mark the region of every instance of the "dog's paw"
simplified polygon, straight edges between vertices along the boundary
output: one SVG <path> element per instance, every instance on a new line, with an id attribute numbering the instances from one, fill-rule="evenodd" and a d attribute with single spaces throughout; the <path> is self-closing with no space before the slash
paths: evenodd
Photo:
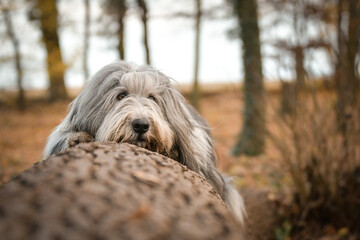
<path id="1" fill-rule="evenodd" d="M 86 132 L 74 132 L 76 133 L 72 133 L 68 138 L 68 139 L 67 143 L 69 148 L 78 145 L 80 143 L 93 142 L 95 140 L 93 136 Z"/>

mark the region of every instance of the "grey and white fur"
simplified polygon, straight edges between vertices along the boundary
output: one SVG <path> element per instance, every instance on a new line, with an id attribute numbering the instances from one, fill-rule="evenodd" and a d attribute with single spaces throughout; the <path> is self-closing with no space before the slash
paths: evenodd
<path id="1" fill-rule="evenodd" d="M 74 137 L 76 143 L 91 140 L 102 142 L 111 141 L 130 143 L 165 155 L 185 165 L 205 178 L 222 197 L 226 205 L 242 223 L 246 214 L 242 198 L 232 185 L 216 169 L 216 158 L 213 141 L 210 132 L 209 126 L 193 107 L 187 104 L 183 96 L 172 86 L 170 78 L 149 66 L 138 66 L 121 61 L 117 61 L 104 67 L 92 77 L 79 95 L 72 103 L 68 114 L 61 124 L 55 129 L 49 137 L 43 155 L 44 159 L 73 145 Z"/>

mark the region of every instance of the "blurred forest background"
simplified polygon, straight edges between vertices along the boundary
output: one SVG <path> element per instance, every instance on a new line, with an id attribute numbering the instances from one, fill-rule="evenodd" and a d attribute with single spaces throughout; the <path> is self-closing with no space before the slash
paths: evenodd
<path id="1" fill-rule="evenodd" d="M 18 173 L 41 159 L 42 150 L 51 131 L 66 115 L 67 106 L 79 92 L 91 74 L 114 59 L 138 60 L 137 64 L 150 64 L 167 73 L 166 62 L 178 70 L 190 73 L 191 83 L 183 84 L 179 78 L 179 88 L 193 106 L 197 108 L 207 120 L 212 128 L 219 158 L 219 168 L 234 177 L 234 182 L 242 192 L 248 205 L 250 225 L 255 225 L 256 239 L 360 239 L 360 60 L 359 36 L 360 32 L 360 0 L 185 0 L 181 1 L 155 0 L 0 0 L 0 182 L 7 182 Z M 182 31 L 193 34 L 183 34 L 192 44 L 158 46 L 151 36 L 165 26 L 172 28 L 180 36 Z M 223 62 L 239 73 L 236 82 L 219 79 L 219 82 L 209 84 L 205 76 Z M 204 58 L 203 47 L 211 36 L 203 34 L 205 25 L 209 28 L 220 28 L 216 33 L 228 39 L 223 44 L 206 50 L 208 57 Z M 141 24 L 141 39 L 128 39 L 131 18 Z M 235 42 L 239 54 L 231 52 L 221 55 L 216 54 Z M 128 58 L 131 43 L 142 57 Z M 163 59 L 158 53 L 162 47 L 173 57 Z M 190 52 L 178 62 L 176 53 Z M 105 51 L 111 52 L 109 59 L 98 56 Z M 106 49 L 99 47 L 98 41 L 105 41 Z M 238 62 L 225 62 L 238 57 Z M 163 23 L 152 25 L 156 20 Z M 175 70 L 171 77 L 177 78 Z M 74 78 L 78 84 L 71 84 Z M 206 65 L 210 61 L 216 65 Z M 223 75 L 228 76 L 225 69 Z"/>

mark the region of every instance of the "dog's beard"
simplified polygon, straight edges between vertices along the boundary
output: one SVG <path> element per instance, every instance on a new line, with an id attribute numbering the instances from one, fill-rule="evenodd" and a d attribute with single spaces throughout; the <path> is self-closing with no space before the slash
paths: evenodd
<path id="1" fill-rule="evenodd" d="M 165 155 L 166 151 L 162 145 L 155 139 L 151 133 L 142 134 L 132 133 L 133 134 L 125 135 L 119 135 L 119 137 L 115 137 L 115 141 L 119 143 L 127 143 L 135 145 L 139 147 L 147 149 L 151 151 L 161 153 Z"/>
<path id="2" fill-rule="evenodd" d="M 111 111 L 110 111 L 101 124 L 96 134 L 96 140 L 101 142 L 106 141 L 114 141 L 120 143 L 128 143 L 171 157 L 173 156 L 173 146 L 175 141 L 174 139 L 175 135 L 167 121 L 165 120 L 160 108 L 155 105 L 152 100 L 145 99 L 144 101 L 152 101 L 149 103 L 147 102 L 143 103 L 135 99 L 129 97 L 124 100 L 116 107 Z M 149 130 L 142 134 L 137 133 L 132 126 L 133 120 L 139 118 L 146 118 L 149 122 Z"/>
<path id="3" fill-rule="evenodd" d="M 173 152 L 173 133 L 168 126 L 161 125 L 162 129 L 152 121 L 149 131 L 143 134 L 139 134 L 134 131 L 131 126 L 130 121 L 120 121 L 117 127 L 110 125 L 102 125 L 101 130 L 97 136 L 97 141 L 112 141 L 120 143 L 127 143 L 135 145 L 149 150 L 155 152 L 162 154 L 169 157 L 173 157 L 174 153 Z"/>

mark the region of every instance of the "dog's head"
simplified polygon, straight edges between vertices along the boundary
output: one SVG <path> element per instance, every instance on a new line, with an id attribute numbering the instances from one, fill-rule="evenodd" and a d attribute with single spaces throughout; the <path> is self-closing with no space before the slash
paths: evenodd
<path id="1" fill-rule="evenodd" d="M 72 106 L 69 116 L 75 131 L 85 131 L 94 136 L 97 141 L 111 141 L 131 143 L 168 156 L 175 158 L 178 153 L 174 146 L 179 143 L 181 139 L 191 134 L 191 129 L 190 114 L 184 99 L 180 93 L 173 88 L 169 78 L 162 73 L 148 66 L 137 66 L 122 62 L 117 62 L 106 66 L 99 71 L 88 83 L 82 92 L 75 100 Z"/>

